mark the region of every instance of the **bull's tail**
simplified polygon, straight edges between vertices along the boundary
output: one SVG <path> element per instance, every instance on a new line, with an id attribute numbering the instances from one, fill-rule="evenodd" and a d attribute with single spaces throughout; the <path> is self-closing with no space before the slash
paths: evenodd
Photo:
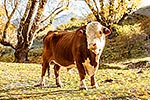
<path id="1" fill-rule="evenodd" d="M 48 78 L 50 78 L 50 64 L 47 69 L 48 74 Z"/>

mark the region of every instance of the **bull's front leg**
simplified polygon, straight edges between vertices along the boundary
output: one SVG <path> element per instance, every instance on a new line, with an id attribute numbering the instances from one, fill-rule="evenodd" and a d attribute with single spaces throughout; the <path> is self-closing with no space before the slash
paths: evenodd
<path id="1" fill-rule="evenodd" d="M 82 90 L 88 90 L 87 85 L 86 87 L 85 79 L 86 73 L 84 67 L 82 63 L 76 63 L 79 74 L 80 78 L 80 84 L 79 89 Z"/>
<path id="2" fill-rule="evenodd" d="M 96 84 L 95 74 L 90 77 L 91 79 L 91 84 L 92 88 L 97 88 L 98 86 L 97 82 Z"/>
<path id="3" fill-rule="evenodd" d="M 56 64 L 54 66 L 54 72 L 56 80 L 56 83 L 57 87 L 63 87 L 63 85 L 61 81 L 60 80 L 59 72 L 60 68 L 60 66 Z"/>
<path id="4" fill-rule="evenodd" d="M 91 84 L 92 88 L 97 88 L 98 86 L 97 82 L 96 81 L 95 75 L 99 67 L 99 63 L 97 63 L 95 69 L 94 67 L 95 71 L 94 74 L 90 77 L 91 79 Z"/>

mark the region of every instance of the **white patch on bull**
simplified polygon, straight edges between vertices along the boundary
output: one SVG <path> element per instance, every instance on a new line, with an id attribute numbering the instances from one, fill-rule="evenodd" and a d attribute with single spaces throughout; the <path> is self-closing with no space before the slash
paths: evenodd
<path id="1" fill-rule="evenodd" d="M 87 60 L 86 59 L 84 63 L 82 63 L 86 72 L 90 77 L 94 75 L 95 74 L 95 70 L 94 65 L 93 67 L 90 63 L 90 61 L 88 57 Z"/>
<path id="2" fill-rule="evenodd" d="M 79 88 L 81 89 L 83 89 L 87 90 L 87 87 L 85 83 L 84 79 L 80 81 L 80 85 Z"/>
<path id="3" fill-rule="evenodd" d="M 40 84 L 42 86 L 46 85 L 45 84 L 45 77 L 43 77 L 45 76 L 41 77 Z"/>
<path id="4" fill-rule="evenodd" d="M 101 34 L 103 35 L 98 39 L 97 39 L 96 43 L 97 49 L 96 48 L 96 53 L 97 55 L 99 51 L 100 56 L 105 46 L 105 34 Z"/>
<path id="5" fill-rule="evenodd" d="M 56 85 L 59 87 L 63 87 L 63 84 L 60 79 L 60 77 L 59 75 L 56 79 Z"/>

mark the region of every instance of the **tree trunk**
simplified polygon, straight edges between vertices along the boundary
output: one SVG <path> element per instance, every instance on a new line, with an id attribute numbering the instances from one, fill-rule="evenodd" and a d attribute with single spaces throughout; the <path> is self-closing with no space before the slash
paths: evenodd
<path id="1" fill-rule="evenodd" d="M 28 1 L 28 5 L 27 7 L 30 5 L 30 9 L 28 10 L 27 8 L 26 10 L 24 15 L 22 19 L 21 20 L 20 25 L 18 31 L 17 37 L 18 41 L 16 46 L 14 56 L 15 54 L 15 62 L 28 62 L 28 55 L 29 49 L 32 44 L 31 45 L 30 42 L 32 43 L 33 39 L 32 40 L 32 41 L 28 40 L 29 34 L 30 28 L 32 24 L 32 19 L 34 14 L 36 14 L 35 11 L 36 13 L 36 9 L 38 2 L 39 1 L 34 0 L 30 0 Z M 24 19 L 25 18 L 27 19 Z"/>
<path id="2" fill-rule="evenodd" d="M 4 26 L 4 31 L 2 33 L 2 40 L 0 37 L 0 43 L 4 45 L 5 46 L 11 46 L 15 51 L 14 55 L 15 57 L 15 62 L 20 62 L 20 63 L 24 62 L 28 62 L 28 53 L 33 42 L 35 36 L 40 25 L 40 23 L 42 23 L 48 19 L 48 18 L 52 19 L 61 12 L 68 8 L 69 4 L 69 0 L 66 1 L 68 2 L 65 8 L 63 4 L 66 4 L 64 0 L 61 0 L 55 10 L 54 8 L 52 12 L 46 19 L 42 20 L 45 5 L 47 4 L 48 0 L 28 0 L 23 16 L 20 15 L 20 17 L 22 17 L 20 21 L 19 26 L 17 30 L 17 39 L 15 44 L 13 46 L 8 39 L 8 42 L 6 38 L 7 29 L 10 24 L 12 16 L 13 16 L 15 11 L 20 8 L 17 8 L 18 6 L 19 1 L 17 0 L 14 8 L 12 12 L 9 17 L 6 5 L 8 0 L 4 0 L 4 6 L 6 11 L 6 15 L 8 18 L 8 20 L 5 27 Z M 52 21 L 51 19 L 50 21 Z"/>
<path id="3" fill-rule="evenodd" d="M 15 54 L 14 52 L 15 57 L 15 61 L 13 62 L 28 62 L 29 61 L 28 58 L 29 46 L 24 44 L 22 46 L 18 46 L 15 50 Z"/>

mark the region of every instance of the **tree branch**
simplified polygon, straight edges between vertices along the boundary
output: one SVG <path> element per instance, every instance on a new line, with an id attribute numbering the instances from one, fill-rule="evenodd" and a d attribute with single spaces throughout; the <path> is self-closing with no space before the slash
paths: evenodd
<path id="1" fill-rule="evenodd" d="M 63 6 L 63 4 L 61 5 L 62 2 L 60 2 L 57 6 L 57 8 L 53 8 L 53 9 L 49 15 L 43 20 L 39 23 L 41 23 L 45 22 L 47 20 L 51 17 L 52 17 L 52 16 L 55 12 L 59 12 L 59 11 Z M 67 5 L 62 9 L 67 9 L 69 5 L 69 0 L 67 1 Z"/>
<path id="2" fill-rule="evenodd" d="M 53 10 L 45 19 L 40 22 L 42 23 L 49 19 L 55 12 L 61 8 L 62 7 L 57 7 L 59 8 L 53 9 Z"/>
<path id="3" fill-rule="evenodd" d="M 28 3 L 27 3 L 25 11 L 20 21 L 18 30 L 19 36 L 21 33 L 21 31 L 23 27 L 25 21 L 29 12 L 31 5 L 32 1 L 31 3 L 32 0 L 28 0 Z"/>
<path id="4" fill-rule="evenodd" d="M 33 41 L 32 41 L 35 34 L 35 32 L 39 27 L 40 22 L 44 11 L 44 8 L 48 0 L 41 0 L 39 3 L 39 5 L 36 16 L 35 15 L 35 19 L 33 25 L 31 26 L 31 30 L 29 32 L 28 41 L 28 45 L 31 45 Z"/>
<path id="5" fill-rule="evenodd" d="M 0 43 L 5 46 L 9 46 L 13 48 L 14 50 L 15 48 L 15 46 L 9 42 L 7 40 L 2 38 L 1 40 L 0 38 Z"/>
<path id="6" fill-rule="evenodd" d="M 57 15 L 63 11 L 67 9 L 68 9 L 69 5 L 69 0 L 67 1 L 67 5 L 64 7 L 63 8 L 59 7 L 58 7 L 52 11 L 52 13 L 48 16 L 50 17 L 51 17 L 48 24 L 43 27 L 39 29 L 38 29 L 37 33 L 38 33 L 44 30 L 50 25 L 52 24 L 52 22 Z M 42 22 L 48 20 L 46 19 L 50 19 L 48 17 L 44 20 L 40 22 Z"/>
<path id="7" fill-rule="evenodd" d="M 92 5 L 91 6 L 89 0 L 85 0 L 85 2 L 88 6 L 94 15 L 96 15 L 97 12 L 96 11 Z"/>
<path id="8" fill-rule="evenodd" d="M 7 18 L 9 18 L 9 17 L 6 4 L 7 4 L 7 0 L 4 0 L 4 7 L 6 14 Z"/>
<path id="9" fill-rule="evenodd" d="M 99 9 L 95 0 L 93 0 L 95 6 L 97 11 L 97 13 L 99 13 Z"/>
<path id="10" fill-rule="evenodd" d="M 28 14 L 26 19 L 25 19 L 23 27 L 21 32 L 24 39 L 24 41 L 22 42 L 27 43 L 28 39 L 29 30 L 32 24 L 31 21 L 32 23 L 32 19 L 37 6 L 38 2 L 37 0 L 32 0 L 31 2 L 31 6 Z"/>
<path id="11" fill-rule="evenodd" d="M 4 28 L 3 32 L 2 33 L 2 39 L 0 39 L 0 43 L 4 45 L 5 46 L 12 46 L 10 47 L 15 48 L 11 43 L 6 40 L 6 32 L 10 24 L 10 21 L 16 10 L 18 6 L 18 0 L 16 0 L 14 8 L 10 15 L 8 15 L 8 12 L 6 6 L 6 0 L 4 0 L 4 5 L 6 13 L 7 19 L 8 17 L 8 20 L 5 25 Z"/>

